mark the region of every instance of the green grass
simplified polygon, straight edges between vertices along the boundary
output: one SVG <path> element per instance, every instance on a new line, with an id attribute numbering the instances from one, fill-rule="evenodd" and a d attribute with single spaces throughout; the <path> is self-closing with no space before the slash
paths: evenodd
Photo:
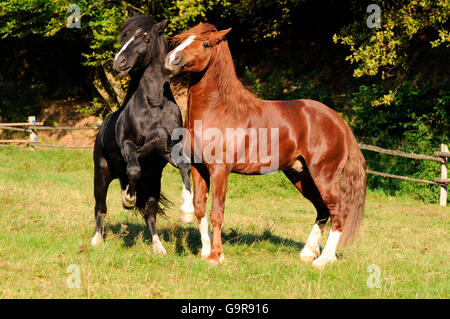
<path id="1" fill-rule="evenodd" d="M 358 241 L 351 247 L 338 252 L 338 261 L 320 271 L 300 261 L 298 254 L 311 229 L 315 216 L 314 207 L 296 191 L 282 174 L 263 176 L 250 176 L 231 175 L 223 231 L 225 263 L 218 267 L 210 267 L 200 257 L 200 237 L 196 226 L 184 226 L 177 220 L 181 194 L 181 178 L 175 169 L 168 167 L 164 171 L 163 192 L 174 203 L 167 211 L 167 218 L 158 218 L 158 232 L 167 251 L 166 256 L 153 255 L 149 233 L 139 215 L 121 209 L 121 193 L 117 180 L 111 184 L 107 200 L 109 211 L 105 224 L 106 240 L 99 247 L 91 248 L 89 244 L 94 231 L 93 166 L 91 152 L 62 150 L 26 150 L 5 147 L 0 152 L 0 297 L 7 298 L 449 298 L 449 209 L 408 199 L 388 197 L 369 191 L 364 221 Z M 66 282 L 70 274 L 66 270 L 71 263 L 81 266 L 82 288 L 68 288 Z M 369 276 L 368 268 L 373 263 L 380 267 L 381 288 L 369 288 L 366 283 Z"/>

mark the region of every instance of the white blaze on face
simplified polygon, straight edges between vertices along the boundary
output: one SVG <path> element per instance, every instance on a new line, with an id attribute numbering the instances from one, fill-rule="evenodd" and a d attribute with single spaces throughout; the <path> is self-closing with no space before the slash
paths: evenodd
<path id="1" fill-rule="evenodd" d="M 127 47 L 135 38 L 135 36 L 132 37 L 125 43 L 117 54 L 114 59 L 114 61 L 116 61 L 120 55 Z"/>
<path id="2" fill-rule="evenodd" d="M 183 50 L 193 42 L 195 38 L 195 36 L 189 36 L 189 37 L 173 50 L 169 57 L 169 63 L 172 63 L 177 55 L 175 54 Z"/>
<path id="3" fill-rule="evenodd" d="M 180 209 L 184 212 L 187 213 L 193 213 L 194 211 L 193 200 L 193 196 L 190 190 L 187 190 L 183 184 L 182 196 L 183 202 L 183 203 Z"/>

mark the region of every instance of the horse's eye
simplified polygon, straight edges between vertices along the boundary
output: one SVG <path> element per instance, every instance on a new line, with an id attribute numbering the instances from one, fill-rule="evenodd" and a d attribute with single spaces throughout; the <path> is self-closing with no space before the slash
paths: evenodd
<path id="1" fill-rule="evenodd" d="M 208 48 L 209 46 L 210 45 L 206 42 L 203 42 L 203 47 Z"/>
<path id="2" fill-rule="evenodd" d="M 150 43 L 150 39 L 146 38 L 145 41 L 146 43 Z"/>

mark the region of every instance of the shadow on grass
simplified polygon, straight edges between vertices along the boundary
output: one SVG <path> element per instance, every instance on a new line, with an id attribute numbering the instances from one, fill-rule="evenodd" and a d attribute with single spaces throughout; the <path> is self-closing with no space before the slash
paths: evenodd
<path id="1" fill-rule="evenodd" d="M 185 255 L 189 253 L 198 254 L 201 248 L 201 237 L 199 231 L 194 227 L 184 227 L 179 225 L 175 225 L 171 227 L 167 227 L 157 230 L 160 237 L 166 242 L 175 243 L 175 250 L 178 255 Z M 264 242 L 268 242 L 280 246 L 294 247 L 298 252 L 304 247 L 304 243 L 295 241 L 274 235 L 272 233 L 270 229 L 264 230 L 262 234 L 256 234 L 233 229 L 222 231 L 222 242 L 232 246 L 240 245 L 249 246 L 255 243 Z M 151 236 L 149 231 L 145 224 L 127 223 L 119 224 L 110 224 L 105 226 L 105 235 L 110 231 L 117 236 L 123 239 L 123 243 L 125 247 L 133 247 L 136 243 L 136 239 L 142 236 L 143 240 L 147 242 L 151 242 Z"/>

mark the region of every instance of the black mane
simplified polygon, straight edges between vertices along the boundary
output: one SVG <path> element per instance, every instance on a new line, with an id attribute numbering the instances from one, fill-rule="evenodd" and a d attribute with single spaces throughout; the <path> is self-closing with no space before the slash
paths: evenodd
<path id="1" fill-rule="evenodd" d="M 157 22 L 153 17 L 149 16 L 148 16 L 135 15 L 125 21 L 121 32 L 120 33 L 120 39 L 122 43 L 122 45 L 125 38 L 126 40 L 128 34 L 134 33 L 137 29 L 141 28 L 145 31 L 150 31 L 154 24 L 158 23 Z"/>

